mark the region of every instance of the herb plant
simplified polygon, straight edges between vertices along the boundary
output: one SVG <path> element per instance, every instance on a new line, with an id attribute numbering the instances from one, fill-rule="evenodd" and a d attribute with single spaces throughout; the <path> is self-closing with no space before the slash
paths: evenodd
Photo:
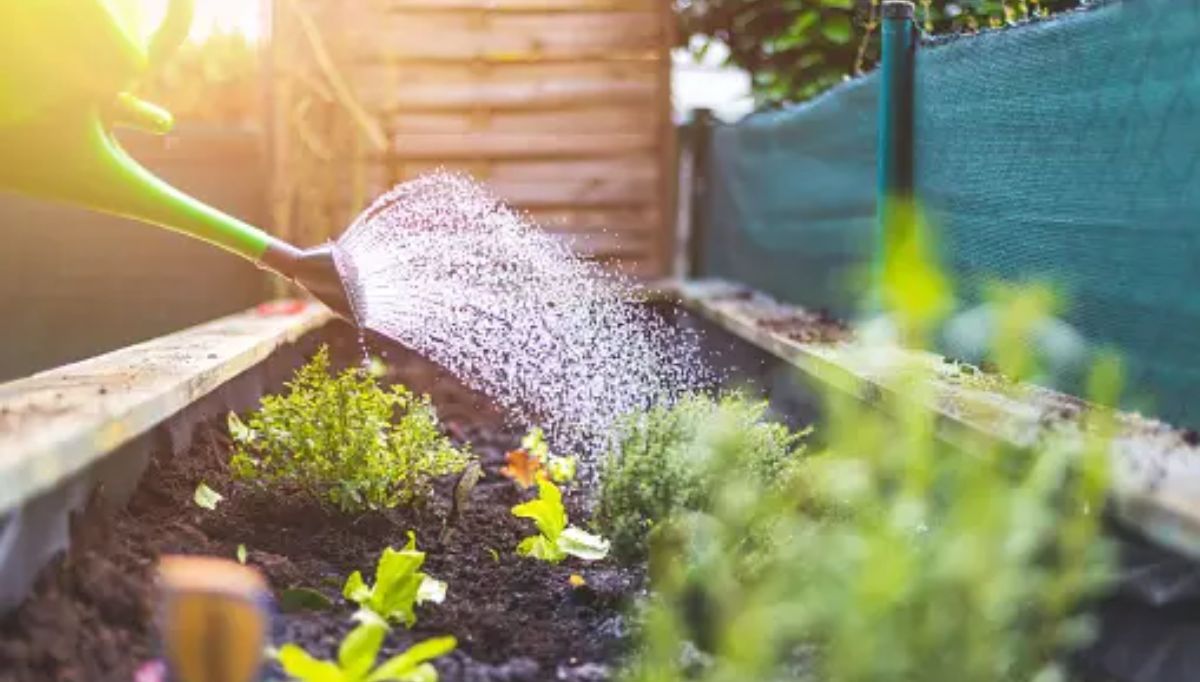
<path id="1" fill-rule="evenodd" d="M 543 476 L 536 480 L 540 497 L 512 508 L 512 515 L 533 520 L 540 533 L 521 540 L 517 548 L 518 554 L 557 564 L 570 555 L 590 562 L 605 558 L 609 550 L 609 543 L 601 537 L 589 533 L 577 527 L 568 525 L 568 518 L 562 501 L 561 492 L 553 483 Z"/>
<path id="2" fill-rule="evenodd" d="M 411 628 L 416 622 L 415 605 L 427 602 L 441 603 L 445 597 L 448 585 L 420 571 L 425 559 L 425 553 L 417 550 L 415 534 L 411 530 L 408 534 L 408 542 L 403 549 L 398 551 L 389 547 L 384 549 L 377 564 L 374 585 L 367 586 L 360 572 L 355 570 L 348 578 L 343 588 L 343 597 L 388 622 L 400 622 Z"/>
<path id="3" fill-rule="evenodd" d="M 358 368 L 347 369 L 336 376 L 330 375 L 328 348 L 322 347 L 308 364 L 299 369 L 284 395 L 263 397 L 261 408 L 242 422 L 234 413 L 229 416 L 229 430 L 239 449 L 230 463 L 236 477 L 263 483 L 289 483 L 299 485 L 324 502 L 350 513 L 422 502 L 431 492 L 431 482 L 437 477 L 461 471 L 471 456 L 455 448 L 439 429 L 437 419 L 427 396 L 416 396 L 400 385 L 382 389 L 374 377 Z"/>
<path id="4" fill-rule="evenodd" d="M 646 412 L 629 415 L 618 427 L 614 444 L 601 469 L 599 499 L 594 521 L 598 529 L 612 541 L 615 554 L 624 560 L 637 560 L 646 555 L 647 537 L 656 524 L 685 511 L 707 509 L 714 478 L 723 475 L 707 465 L 708 452 L 697 444 L 719 423 L 740 433 L 734 443 L 745 466 L 765 488 L 774 485 L 803 457 L 805 432 L 797 433 L 765 419 L 766 403 L 731 394 L 715 399 L 700 394 L 686 396 L 673 405 L 659 405 Z"/>
<path id="5" fill-rule="evenodd" d="M 318 660 L 296 644 L 286 644 L 277 652 L 276 657 L 284 671 L 291 679 L 303 682 L 438 682 L 438 673 L 429 661 L 453 651 L 458 644 L 453 636 L 431 638 L 417 643 L 404 652 L 390 658 L 378 666 L 374 664 L 387 632 L 386 625 L 377 621 L 367 620 L 348 633 L 339 646 L 336 661 Z"/>

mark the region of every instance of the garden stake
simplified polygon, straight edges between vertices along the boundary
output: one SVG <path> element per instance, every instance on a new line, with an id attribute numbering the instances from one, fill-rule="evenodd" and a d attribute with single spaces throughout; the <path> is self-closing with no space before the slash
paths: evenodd
<path id="1" fill-rule="evenodd" d="M 0 189 L 67 203 L 146 222 L 187 234 L 242 256 L 299 284 L 343 317 L 353 319 L 347 287 L 328 245 L 304 251 L 207 205 L 169 185 L 132 159 L 119 145 L 110 128 L 121 125 L 162 134 L 174 123 L 170 113 L 130 95 L 128 90 L 152 63 L 160 61 L 186 38 L 193 10 L 193 0 L 171 0 L 165 21 L 147 46 L 129 20 L 131 2 L 120 0 L 42 0 L 38 2 L 7 2 L 0 6 L 0 159 Z"/>
<path id="2" fill-rule="evenodd" d="M 269 595 L 265 580 L 258 571 L 229 560 L 212 557 L 168 556 L 161 559 L 158 569 L 160 597 L 160 629 L 161 645 L 173 682 L 250 682 L 257 679 L 270 630 Z"/>
<path id="3" fill-rule="evenodd" d="M 875 267 L 874 296 L 877 304 L 883 299 L 880 290 L 887 261 L 897 247 L 909 237 L 904 231 L 913 229 L 912 221 L 908 219 L 914 192 L 914 113 L 915 57 L 917 42 L 917 30 L 914 23 L 914 4 L 906 0 L 886 0 L 882 3 L 880 87 L 878 135 L 878 204 L 877 235 L 874 262 Z"/>

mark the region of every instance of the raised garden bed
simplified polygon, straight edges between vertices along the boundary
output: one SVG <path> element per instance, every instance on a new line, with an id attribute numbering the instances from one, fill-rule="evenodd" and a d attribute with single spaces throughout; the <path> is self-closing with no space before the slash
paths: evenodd
<path id="1" fill-rule="evenodd" d="M 139 365 L 113 397 L 95 364 L 27 380 L 15 398 L 0 391 L 0 444 L 32 420 L 48 420 L 34 433 L 51 434 L 28 445 L 40 453 L 38 461 L 0 455 L 8 471 L 38 473 L 25 491 L 16 486 L 3 492 L 27 510 L 69 488 L 100 491 L 61 498 L 62 508 L 76 508 L 70 523 L 71 548 L 39 572 L 31 596 L 0 621 L 0 680 L 130 680 L 139 666 L 156 657 L 154 563 L 161 554 L 199 554 L 233 558 L 244 545 L 247 563 L 263 572 L 281 608 L 273 622 L 272 643 L 297 643 L 318 657 L 332 658 L 356 608 L 341 598 L 342 582 L 355 569 L 370 577 L 382 548 L 403 546 L 411 529 L 427 556 L 424 570 L 450 585 L 444 603 L 419 607 L 415 628 L 393 627 L 382 651 L 392 655 L 429 636 L 455 635 L 459 647 L 435 663 L 444 680 L 610 680 L 633 646 L 631 607 L 649 589 L 643 562 L 569 560 L 554 565 L 514 555 L 532 525 L 509 511 L 532 496 L 499 474 L 524 432 L 508 425 L 493 404 L 421 358 L 388 348 L 385 379 L 431 396 L 447 436 L 476 453 L 485 474 L 471 493 L 471 505 L 449 525 L 456 477 L 443 478 L 425 507 L 347 514 L 330 510 L 293 486 L 257 488 L 231 476 L 229 461 L 234 448 L 224 417 L 230 407 L 243 412 L 290 375 L 322 342 L 331 345 L 336 365 L 346 366 L 363 358 L 357 337 L 340 324 L 307 331 L 325 320 L 302 313 L 293 324 L 238 319 L 199 334 L 126 353 L 117 366 Z M 798 428 L 820 420 L 814 383 L 844 388 L 866 403 L 883 403 L 890 390 L 885 366 L 861 364 L 841 323 L 736 292 L 684 288 L 683 300 L 700 318 L 668 305 L 661 310 L 676 324 L 703 328 L 706 355 L 724 371 L 725 381 L 769 397 L 776 417 Z M 937 362 L 933 406 L 947 438 L 966 431 L 999 440 L 1043 441 L 1060 435 L 1088 404 L 1045 393 L 1021 394 L 997 379 L 968 381 L 959 365 L 916 354 L 917 361 Z M 162 353 L 164 367 L 213 359 L 224 370 L 196 370 L 203 379 L 160 380 L 154 354 Z M 1131 442 L 1147 449 L 1157 443 L 1128 416 L 1120 424 L 1130 430 L 1113 441 L 1116 455 Z M 197 506 L 193 495 L 201 482 L 225 496 L 213 510 Z M 573 521 L 591 516 L 580 490 L 568 488 L 567 507 Z M 295 587 L 323 596 L 318 607 L 287 607 Z M 1103 644 L 1128 642 L 1112 621 L 1105 621 Z M 98 446 L 90 430 L 72 431 L 77 421 L 114 438 Z M 78 413 L 98 394 L 103 408 L 82 419 Z M 1153 510 L 1162 508 L 1151 489 L 1143 491 Z M 900 362 L 900 350 L 874 356 Z M 275 664 L 268 668 L 269 679 L 283 678 Z M 1118 500 L 1140 490 L 1117 488 Z M 213 352 L 195 350 L 223 338 Z M 105 467 L 123 472 L 115 476 L 95 473 Z M 823 435 L 819 430 L 808 442 L 814 449 Z M 1100 613 L 1130 613 L 1107 605 Z M 78 454 L 94 446 L 95 458 Z"/>
<path id="2" fill-rule="evenodd" d="M 382 548 L 403 546 L 411 529 L 426 557 L 425 571 L 450 585 L 444 604 L 420 607 L 414 629 L 394 628 L 381 654 L 397 653 L 423 638 L 452 633 L 458 640 L 458 650 L 436 662 L 443 680 L 609 680 L 628 643 L 627 613 L 635 597 L 645 592 L 644 568 L 620 565 L 613 558 L 591 563 L 569 560 L 555 565 L 516 556 L 514 549 L 532 525 L 511 515 L 510 508 L 531 497 L 498 473 L 524 433 L 511 426 L 487 397 L 472 391 L 437 366 L 396 346 L 386 348 L 386 383 L 400 383 L 431 398 L 446 435 L 476 454 L 485 474 L 472 491 L 469 508 L 448 525 L 456 477 L 442 478 L 425 508 L 346 514 L 326 508 L 293 486 L 257 488 L 233 477 L 228 463 L 235 448 L 228 431 L 223 405 L 245 410 L 265 388 L 275 386 L 322 343 L 330 345 L 335 368 L 362 362 L 362 350 L 352 330 L 335 322 L 285 346 L 246 371 L 216 396 L 219 406 L 184 411 L 135 442 L 149 450 L 149 462 L 126 506 L 109 500 L 101 485 L 70 518 L 70 548 L 41 571 L 27 601 L 0 621 L 0 680 L 126 681 L 161 652 L 156 641 L 154 568 L 161 554 L 190 554 L 234 558 L 242 544 L 248 565 L 261 569 L 277 599 L 290 588 L 314 589 L 330 602 L 320 609 L 280 608 L 274 621 L 273 643 L 297 642 L 315 655 L 332 657 L 355 608 L 341 598 L 342 582 L 355 569 L 370 577 Z M 791 396 L 793 421 L 810 420 L 808 400 L 792 395 L 792 387 L 768 388 L 779 365 L 753 347 L 709 328 L 709 350 L 730 365 L 729 381 Z M 199 507 L 192 498 L 200 482 L 225 496 L 213 510 Z M 571 518 L 587 518 L 578 486 L 567 489 L 566 504 Z M 677 316 L 677 324 L 705 324 L 667 306 L 662 314 Z M 269 679 L 283 679 L 276 663 L 268 667 Z M 188 448 L 177 447 L 180 432 L 190 433 Z"/>

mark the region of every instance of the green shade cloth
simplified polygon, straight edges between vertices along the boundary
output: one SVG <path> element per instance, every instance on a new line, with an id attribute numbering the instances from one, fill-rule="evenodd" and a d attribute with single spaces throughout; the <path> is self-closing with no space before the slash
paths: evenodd
<path id="1" fill-rule="evenodd" d="M 1126 358 L 1132 392 L 1151 397 L 1155 413 L 1174 421 L 1200 425 L 1200 129 L 1200 0 L 1125 0 L 1019 27 L 922 45 L 916 62 L 916 194 L 931 216 L 947 269 L 955 275 L 964 306 L 977 303 L 983 281 L 1050 282 L 1069 304 L 1061 315 L 1094 345 L 1117 348 Z M 874 239 L 877 81 L 872 76 L 845 85 L 808 105 L 758 116 L 714 130 L 707 174 L 700 273 L 740 280 L 791 301 L 852 316 L 863 292 Z"/>

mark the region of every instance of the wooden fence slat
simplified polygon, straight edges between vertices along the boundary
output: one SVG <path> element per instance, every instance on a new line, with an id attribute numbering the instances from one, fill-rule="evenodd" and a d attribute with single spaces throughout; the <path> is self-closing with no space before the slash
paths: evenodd
<path id="1" fill-rule="evenodd" d="M 480 109 L 557 109 L 595 105 L 637 104 L 647 108 L 655 107 L 659 85 L 655 73 L 644 64 L 563 62 L 543 64 L 511 64 L 495 66 L 433 64 L 419 67 L 404 65 L 373 65 L 361 68 L 352 83 L 360 100 L 369 110 L 385 112 L 442 111 L 476 111 Z"/>
<path id="2" fill-rule="evenodd" d="M 593 15 L 582 13 L 521 15 L 494 15 L 446 12 L 442 13 L 392 13 L 375 16 L 370 20 L 348 22 L 343 38 L 352 59 L 368 60 L 439 59 L 445 60 L 480 59 L 504 60 L 599 58 L 616 53 L 656 53 L 661 44 L 663 28 L 656 12 L 625 12 L 608 14 L 602 22 Z"/>
<path id="3" fill-rule="evenodd" d="M 650 207 L 630 207 L 583 209 L 543 208 L 533 207 L 527 210 L 530 219 L 545 229 L 556 232 L 646 231 L 657 231 L 661 229 L 661 213 L 655 205 Z"/>
<path id="4" fill-rule="evenodd" d="M 646 183 L 654 182 L 660 176 L 652 153 L 639 153 L 625 156 L 589 159 L 537 160 L 511 160 L 491 161 L 475 159 L 451 161 L 422 161 L 402 162 L 403 179 L 408 179 L 439 170 L 456 171 L 466 173 L 487 184 L 509 182 L 515 183 L 569 181 L 636 181 Z"/>
<path id="5" fill-rule="evenodd" d="M 591 106 L 550 110 L 486 110 L 470 112 L 407 112 L 395 113 L 385 119 L 384 128 L 394 133 L 498 133 L 534 130 L 550 133 L 573 132 L 607 133 L 654 128 L 659 114 L 651 107 L 622 105 L 613 106 L 597 103 Z M 651 164 L 657 164 L 657 160 L 650 160 Z"/>
<path id="6" fill-rule="evenodd" d="M 647 11 L 663 0 L 373 0 L 373 6 L 385 11 L 424 12 L 469 11 L 497 13 L 516 12 L 526 13 Z"/>
<path id="7" fill-rule="evenodd" d="M 652 129 L 625 133 L 581 134 L 510 133 L 496 134 L 436 135 L 401 134 L 392 136 L 394 155 L 399 159 L 426 159 L 441 160 L 470 159 L 540 159 L 623 156 L 630 153 L 657 149 L 657 136 Z"/>

